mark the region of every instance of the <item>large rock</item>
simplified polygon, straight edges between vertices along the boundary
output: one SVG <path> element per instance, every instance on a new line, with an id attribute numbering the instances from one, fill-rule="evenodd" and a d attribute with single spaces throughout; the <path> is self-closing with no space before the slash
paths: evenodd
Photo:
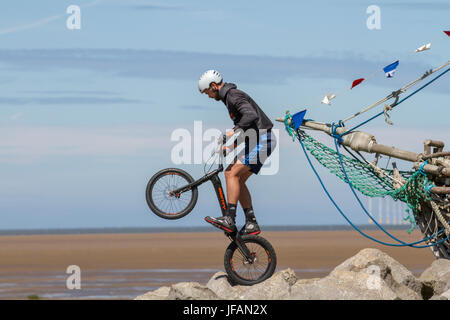
<path id="1" fill-rule="evenodd" d="M 171 288 L 166 286 L 163 286 L 156 290 L 152 291 L 149 292 L 143 295 L 137 297 L 135 300 L 167 300 L 170 292 Z"/>
<path id="2" fill-rule="evenodd" d="M 296 275 L 292 269 L 288 269 L 275 273 L 272 277 L 265 281 L 261 283 L 248 287 L 242 287 L 246 290 L 241 294 L 240 298 L 246 300 L 253 299 L 262 300 L 266 299 L 275 300 L 289 299 L 290 295 L 291 287 L 296 283 L 297 279 Z"/>
<path id="3" fill-rule="evenodd" d="M 217 300 L 218 298 L 209 288 L 196 282 L 183 282 L 172 285 L 168 295 L 168 300 Z"/>
<path id="4" fill-rule="evenodd" d="M 230 283 L 226 274 L 222 272 L 218 272 L 211 278 L 207 284 L 207 287 L 217 295 L 219 299 L 230 300 L 264 300 L 268 299 L 272 300 L 289 299 L 290 287 L 297 282 L 297 277 L 292 269 L 287 269 L 276 273 L 269 279 L 261 283 L 251 286 L 238 286 L 240 285 L 232 286 Z"/>
<path id="5" fill-rule="evenodd" d="M 361 272 L 341 271 L 337 271 L 322 279 L 302 280 L 293 285 L 291 291 L 290 299 L 303 300 L 388 300 L 399 299 L 399 296 L 383 281 L 374 282 L 371 278 L 370 274 Z"/>
<path id="6" fill-rule="evenodd" d="M 370 275 L 366 287 L 376 288 L 381 282 L 381 287 L 385 285 L 397 295 L 397 298 L 410 300 L 422 299 L 422 292 L 423 284 L 406 268 L 387 254 L 377 249 L 368 248 L 362 250 L 356 255 L 348 259 L 334 269 L 329 275 L 336 277 L 343 271 L 351 272 L 360 276 L 364 281 L 365 275 Z"/>
<path id="7" fill-rule="evenodd" d="M 212 276 L 206 285 L 206 287 L 212 291 L 219 299 L 226 300 L 238 300 L 243 290 L 240 289 L 240 286 L 232 286 L 230 282 L 226 273 L 222 272 L 218 272 Z"/>
<path id="8" fill-rule="evenodd" d="M 450 289 L 446 291 L 439 296 L 443 299 L 441 300 L 450 300 Z"/>
<path id="9" fill-rule="evenodd" d="M 142 300 L 174 299 L 193 300 L 262 300 L 266 299 L 277 300 L 299 299 L 306 300 L 337 300 L 384 300 L 405 299 L 409 300 L 424 299 L 443 300 L 450 299 L 450 260 L 436 260 L 418 279 L 407 269 L 388 255 L 377 249 L 364 249 L 338 266 L 327 277 L 312 279 L 298 279 L 292 269 L 288 269 L 276 272 L 272 277 L 261 283 L 251 286 L 232 285 L 224 272 L 218 272 L 204 285 L 194 282 L 184 282 L 175 284 L 169 287 L 163 287 L 145 294 L 136 298 Z"/>
<path id="10" fill-rule="evenodd" d="M 428 297 L 441 296 L 445 293 L 444 297 L 449 296 L 450 292 L 447 291 L 450 290 L 450 260 L 442 259 L 438 259 L 433 262 L 431 266 L 424 271 L 421 275 L 419 279 L 424 285 L 424 292 Z M 446 298 L 449 299 L 449 297 Z"/>
<path id="11" fill-rule="evenodd" d="M 153 291 L 148 292 L 145 294 L 137 297 L 135 300 L 216 300 L 219 298 L 212 291 L 205 286 L 200 284 L 196 282 L 184 282 L 175 284 L 170 287 L 165 286 Z"/>

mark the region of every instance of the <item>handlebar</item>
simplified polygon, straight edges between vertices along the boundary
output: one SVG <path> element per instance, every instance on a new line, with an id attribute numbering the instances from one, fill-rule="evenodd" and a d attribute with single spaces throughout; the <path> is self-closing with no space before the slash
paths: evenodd
<path id="1" fill-rule="evenodd" d="M 224 133 L 220 133 L 222 134 L 217 138 L 217 144 L 215 149 L 211 152 L 210 157 L 210 158 L 206 163 L 217 154 L 221 152 L 218 160 L 219 170 L 222 170 L 223 166 L 224 159 L 227 155 L 229 152 L 233 150 L 233 147 L 229 147 L 225 146 L 228 141 L 231 140 L 236 141 L 236 139 L 240 134 L 241 133 L 237 132 L 230 136 Z M 208 173 L 210 171 L 211 167 L 208 169 Z"/>
<path id="2" fill-rule="evenodd" d="M 226 134 L 222 133 L 217 139 L 217 143 L 216 147 L 213 151 L 210 156 L 212 157 L 220 152 L 222 152 L 221 154 L 221 158 L 223 158 L 227 156 L 228 151 L 232 151 L 229 149 L 233 149 L 230 144 L 230 147 L 225 146 L 229 140 L 236 140 L 237 136 L 234 134 L 230 136 Z"/>

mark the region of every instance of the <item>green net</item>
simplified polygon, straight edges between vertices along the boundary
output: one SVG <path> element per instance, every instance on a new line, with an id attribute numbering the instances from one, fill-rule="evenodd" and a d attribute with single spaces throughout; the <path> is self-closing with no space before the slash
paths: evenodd
<path id="1" fill-rule="evenodd" d="M 359 191 L 366 196 L 371 197 L 384 197 L 389 196 L 396 200 L 406 203 L 408 215 L 405 220 L 409 221 L 411 226 L 408 232 L 411 232 L 415 225 L 415 214 L 420 211 L 420 206 L 422 202 L 431 200 L 429 190 L 433 185 L 426 174 L 421 168 L 417 171 L 399 171 L 402 180 L 400 185 L 397 177 L 397 188 L 394 187 L 393 170 L 382 170 L 378 167 L 376 172 L 374 167 L 367 163 L 338 153 L 312 137 L 301 130 L 295 131 L 292 125 L 292 117 L 288 112 L 284 120 L 286 130 L 294 141 L 296 137 L 300 139 L 304 146 L 310 153 L 320 164 L 346 183 L 350 182 L 353 188 Z M 345 174 L 342 168 L 345 167 Z"/>
<path id="2" fill-rule="evenodd" d="M 426 188 L 432 185 L 427 176 L 422 170 L 415 171 L 399 171 L 403 181 L 403 185 L 396 189 L 391 178 L 393 174 L 393 170 L 383 170 L 385 174 L 377 173 L 374 168 L 370 165 L 357 159 L 341 154 L 342 166 L 337 152 L 307 134 L 299 129 L 300 137 L 305 147 L 316 160 L 324 167 L 343 181 L 348 183 L 343 170 L 342 165 L 345 169 L 345 172 L 352 185 L 352 187 L 368 197 L 381 197 L 390 196 L 395 200 L 399 200 L 407 204 L 413 213 L 417 212 L 421 202 L 430 200 L 429 194 Z M 414 217 L 409 214 L 406 220 L 411 221 L 411 226 L 415 225 L 414 221 Z M 295 131 L 287 130 L 292 135 L 296 135 Z"/>
<path id="3" fill-rule="evenodd" d="M 396 193 L 391 179 L 385 175 L 379 174 L 369 165 L 363 162 L 346 156 L 341 154 L 342 164 L 344 166 L 347 176 L 355 189 L 359 190 L 363 194 L 370 197 L 382 197 Z M 303 132 L 301 138 L 305 147 L 316 160 L 324 167 L 343 181 L 348 182 L 345 177 L 337 152 L 330 148 Z M 404 179 L 410 178 L 414 173 L 404 171 L 400 173 Z M 389 170 L 384 170 L 389 175 L 393 173 Z"/>
<path id="4" fill-rule="evenodd" d="M 341 154 L 342 166 L 339 157 L 336 151 L 323 144 L 301 130 L 301 138 L 305 147 L 318 162 L 343 181 L 347 183 L 342 165 L 354 189 L 358 190 L 363 194 L 369 197 L 381 197 L 390 196 L 396 200 L 400 200 L 411 205 L 415 210 L 422 199 L 429 199 L 428 193 L 425 189 L 430 183 L 425 173 L 420 170 L 415 172 L 411 171 L 398 171 L 405 182 L 400 188 L 395 189 L 393 181 L 389 176 L 393 175 L 393 170 L 383 170 L 386 174 L 378 174 L 373 167 L 363 162 L 345 155 Z"/>

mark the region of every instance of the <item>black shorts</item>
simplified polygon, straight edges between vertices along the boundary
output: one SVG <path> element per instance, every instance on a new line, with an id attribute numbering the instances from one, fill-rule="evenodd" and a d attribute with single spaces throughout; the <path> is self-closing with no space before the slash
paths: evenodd
<path id="1" fill-rule="evenodd" d="M 245 147 L 238 153 L 236 158 L 242 163 L 250 168 L 250 171 L 258 175 L 258 173 L 266 160 L 269 157 L 276 146 L 276 139 L 274 135 L 270 130 L 268 131 L 260 132 L 256 137 L 256 139 L 252 139 L 246 136 L 245 143 Z"/>

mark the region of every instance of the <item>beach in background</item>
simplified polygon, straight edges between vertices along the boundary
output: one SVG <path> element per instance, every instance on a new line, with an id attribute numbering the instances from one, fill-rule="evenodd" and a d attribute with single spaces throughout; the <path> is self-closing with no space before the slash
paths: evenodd
<path id="1" fill-rule="evenodd" d="M 162 286 L 185 281 L 196 281 L 205 284 L 215 272 L 224 270 L 223 263 L 224 253 L 229 241 L 222 232 L 213 230 L 209 232 L 112 233 L 46 234 L 10 235 L 4 233 L 0 237 L 0 299 L 132 299 L 139 295 Z M 276 250 L 278 261 L 277 270 L 292 268 L 300 279 L 312 278 L 325 276 L 335 267 L 361 250 L 368 247 L 381 249 L 409 269 L 418 277 L 435 259 L 429 248 L 419 249 L 404 247 L 388 247 L 380 245 L 363 237 L 355 231 L 338 230 L 332 231 L 291 231 L 266 231 L 260 234 L 270 241 Z M 81 289 L 68 289 L 65 284 L 70 274 L 65 272 L 70 265 L 80 266 L 81 272 Z M 422 235 L 416 230 L 409 234 L 404 230 L 390 230 L 394 236 L 406 242 L 419 241 Z M 392 243 L 391 239 L 379 231 L 369 230 L 366 233 L 375 238 Z"/>

